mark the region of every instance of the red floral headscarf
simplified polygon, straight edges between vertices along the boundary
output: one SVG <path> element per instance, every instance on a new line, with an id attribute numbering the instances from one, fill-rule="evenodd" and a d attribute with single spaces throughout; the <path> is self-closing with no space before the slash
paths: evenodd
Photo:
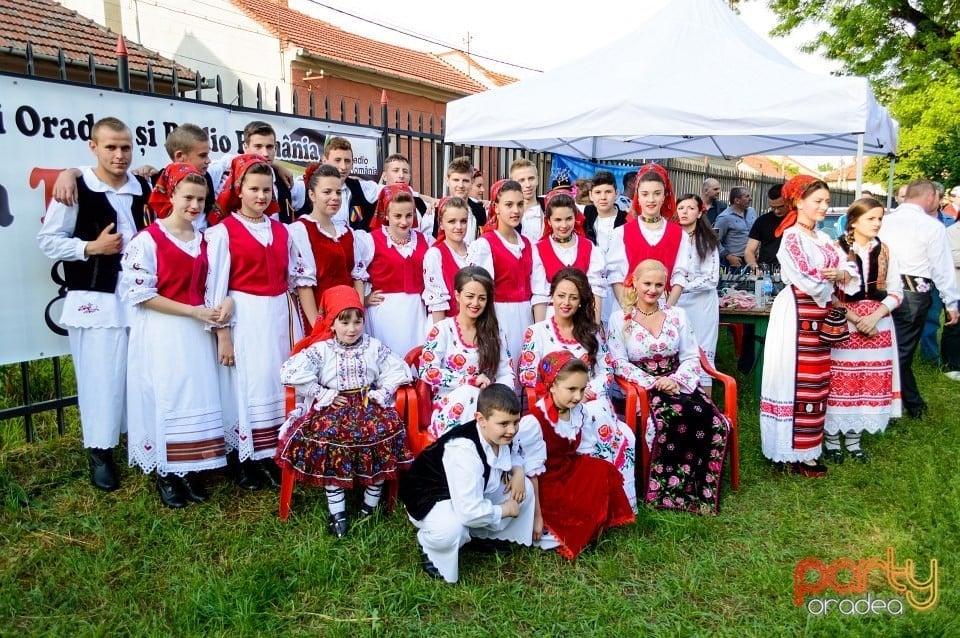
<path id="1" fill-rule="evenodd" d="M 559 418 L 559 412 L 554 404 L 550 390 L 563 367 L 572 360 L 578 358 L 566 349 L 547 353 L 541 360 L 538 367 L 538 378 L 535 390 L 536 394 L 543 397 L 547 417 L 554 424 Z"/>
<path id="2" fill-rule="evenodd" d="M 782 236 L 783 232 L 795 224 L 797 220 L 797 209 L 798 203 L 806 189 L 814 182 L 819 181 L 817 177 L 806 175 L 797 175 L 786 182 L 782 189 L 782 196 L 788 211 L 784 218 L 775 230 L 775 236 L 778 237 Z"/>
<path id="3" fill-rule="evenodd" d="M 414 194 L 409 185 L 402 183 L 383 185 L 379 193 L 375 208 L 376 214 L 370 223 L 370 231 L 375 230 L 383 226 L 387 225 L 387 214 L 390 204 L 400 192 L 407 192 L 412 198 Z M 414 227 L 416 227 L 416 215 L 414 215 Z"/>
<path id="4" fill-rule="evenodd" d="M 676 202 L 673 187 L 668 173 L 663 167 L 656 163 L 644 164 L 638 171 L 636 183 L 639 185 L 643 180 L 643 175 L 652 171 L 661 177 L 664 183 L 664 200 L 660 210 L 661 215 L 667 220 L 671 220 L 675 217 L 676 211 Z M 638 197 L 638 193 L 635 192 L 631 204 L 631 213 L 635 216 L 640 216 L 642 212 Z"/>
<path id="5" fill-rule="evenodd" d="M 242 185 L 243 179 L 247 171 L 256 164 L 264 164 L 269 165 L 263 157 L 255 154 L 242 154 L 237 156 L 232 160 L 228 177 L 217 199 L 220 214 L 216 216 L 216 221 L 220 221 L 223 217 L 240 210 Z M 268 216 L 280 213 L 280 208 L 275 198 L 272 198 L 264 213 Z"/>
<path id="6" fill-rule="evenodd" d="M 576 205 L 575 198 L 567 189 L 552 189 L 544 198 L 544 215 L 543 232 L 541 238 L 542 240 L 552 235 L 552 228 L 549 222 L 549 217 L 550 201 L 558 195 L 566 195 L 570 197 L 574 200 L 573 208 L 575 217 L 574 234 L 580 237 L 585 237 L 584 225 L 585 223 L 585 217 Z"/>
<path id="7" fill-rule="evenodd" d="M 168 217 L 172 212 L 172 196 L 176 187 L 187 175 L 194 174 L 202 176 L 202 173 L 191 164 L 180 162 L 176 162 L 167 165 L 160 174 L 154 187 L 149 196 L 148 206 L 158 220 Z"/>
<path id="8" fill-rule="evenodd" d="M 326 289 L 320 299 L 318 318 L 311 333 L 295 344 L 291 354 L 296 354 L 316 342 L 327 340 L 333 337 L 332 325 L 341 312 L 350 309 L 357 309 L 364 315 L 364 306 L 358 292 L 352 286 L 340 285 Z"/>
<path id="9" fill-rule="evenodd" d="M 488 209 L 488 215 L 487 220 L 483 227 L 484 232 L 498 229 L 497 199 L 502 188 L 509 179 L 500 179 L 491 186 L 489 191 L 490 199 L 490 203 Z"/>

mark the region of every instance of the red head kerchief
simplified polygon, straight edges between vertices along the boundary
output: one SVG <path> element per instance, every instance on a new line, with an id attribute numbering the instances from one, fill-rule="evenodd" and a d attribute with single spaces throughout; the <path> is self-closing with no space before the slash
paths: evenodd
<path id="1" fill-rule="evenodd" d="M 370 223 L 370 229 L 371 231 L 381 227 L 387 225 L 387 214 L 390 202 L 394 200 L 398 193 L 405 192 L 409 194 L 412 199 L 413 192 L 409 185 L 402 183 L 383 185 L 379 193 L 375 208 L 376 214 Z M 416 222 L 416 215 L 414 215 L 414 222 Z"/>
<path id="2" fill-rule="evenodd" d="M 576 358 L 572 353 L 566 350 L 559 350 L 547 354 L 542 358 L 538 367 L 538 379 L 535 390 L 537 395 L 543 397 L 547 417 L 552 423 L 556 423 L 559 418 L 559 412 L 554 404 L 549 390 L 554 383 L 561 369 L 570 361 Z"/>
<path id="3" fill-rule="evenodd" d="M 241 209 L 241 194 L 243 178 L 247 171 L 256 164 L 268 164 L 263 157 L 253 154 L 242 154 L 235 157 L 231 163 L 229 175 L 217 199 L 217 204 L 221 212 L 221 218 Z M 269 204 L 265 212 L 268 216 L 280 213 L 280 208 L 274 197 Z"/>
<path id="4" fill-rule="evenodd" d="M 357 291 L 352 286 L 339 285 L 326 289 L 321 297 L 318 310 L 318 318 L 312 332 L 294 345 L 292 354 L 295 354 L 317 342 L 327 340 L 334 336 L 332 326 L 338 315 L 345 310 L 352 309 L 358 309 L 363 315 L 364 311 L 363 303 Z"/>
<path id="5" fill-rule="evenodd" d="M 322 164 L 314 162 L 308 165 L 305 170 L 303 176 L 303 180 L 307 190 L 310 191 L 310 181 L 312 176 L 321 165 Z"/>
<path id="6" fill-rule="evenodd" d="M 676 210 L 676 204 L 675 195 L 669 175 L 663 167 L 655 163 L 650 163 L 642 166 L 637 173 L 637 185 L 641 182 L 644 174 L 652 171 L 659 175 L 664 181 L 664 201 L 661 207 L 660 212 L 663 217 L 668 220 L 672 220 L 675 216 Z M 631 205 L 631 212 L 634 216 L 638 216 L 642 214 L 638 198 L 638 194 L 635 192 Z"/>
<path id="7" fill-rule="evenodd" d="M 492 184 L 489 191 L 490 199 L 487 220 L 483 227 L 482 231 L 487 231 L 496 230 L 498 226 L 498 218 L 496 204 L 497 199 L 500 192 L 505 183 L 511 180 L 503 179 Z"/>
<path id="8" fill-rule="evenodd" d="M 549 217 L 550 201 L 560 194 L 570 198 L 575 218 L 574 234 L 585 238 L 584 223 L 585 225 L 585 217 L 576 204 L 574 195 L 568 190 L 561 188 L 551 190 L 544 196 L 544 218 L 543 231 L 541 239 L 549 237 L 552 233 L 552 229 L 548 221 Z"/>
<path id="9" fill-rule="evenodd" d="M 786 182 L 782 189 L 782 196 L 788 211 L 783 220 L 778 226 L 775 231 L 775 236 L 780 237 L 786 229 L 794 225 L 797 219 L 797 205 L 805 189 L 812 183 L 818 180 L 818 178 L 810 175 L 797 175 Z"/>
<path id="10" fill-rule="evenodd" d="M 158 220 L 170 216 L 173 207 L 171 198 L 176 187 L 184 177 L 190 174 L 196 174 L 202 176 L 201 172 L 189 163 L 175 162 L 167 165 L 158 177 L 157 182 L 149 196 L 148 205 Z"/>
<path id="11" fill-rule="evenodd" d="M 453 197 L 449 196 L 443 196 L 436 204 L 435 210 L 437 218 L 438 230 L 435 240 L 436 244 L 445 241 L 445 234 L 441 226 L 443 206 Z"/>

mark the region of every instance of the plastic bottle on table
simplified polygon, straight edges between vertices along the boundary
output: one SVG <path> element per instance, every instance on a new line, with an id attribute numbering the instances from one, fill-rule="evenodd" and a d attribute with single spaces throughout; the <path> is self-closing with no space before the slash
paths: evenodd
<path id="1" fill-rule="evenodd" d="M 768 272 L 764 272 L 762 283 L 763 306 L 771 304 L 773 300 L 773 290 L 774 292 L 773 280 Z"/>

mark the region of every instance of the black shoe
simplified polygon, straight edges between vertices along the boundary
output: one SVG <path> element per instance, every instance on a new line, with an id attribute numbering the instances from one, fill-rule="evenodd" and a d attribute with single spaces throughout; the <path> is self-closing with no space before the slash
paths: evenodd
<path id="1" fill-rule="evenodd" d="M 257 474 L 263 487 L 270 488 L 279 488 L 281 482 L 280 471 L 273 459 L 267 458 L 252 462 L 256 465 L 258 474 Z"/>
<path id="2" fill-rule="evenodd" d="M 348 518 L 345 512 L 338 512 L 340 513 L 328 515 L 328 527 L 331 534 L 338 538 L 344 537 L 347 533 L 349 529 L 349 523 Z"/>
<path id="3" fill-rule="evenodd" d="M 197 503 L 205 503 L 209 498 L 209 494 L 204 484 L 203 480 L 198 473 L 189 473 L 181 478 L 181 482 L 184 494 L 188 500 Z"/>
<path id="4" fill-rule="evenodd" d="M 812 465 L 802 462 L 798 462 L 794 464 L 794 471 L 804 477 L 809 478 L 824 478 L 827 474 L 828 468 L 818 461 Z"/>
<path id="5" fill-rule="evenodd" d="M 509 553 L 513 550 L 509 542 L 496 539 L 492 539 L 475 537 L 471 537 L 471 541 L 463 547 L 463 551 L 469 551 L 484 554 L 504 554 Z"/>
<path id="6" fill-rule="evenodd" d="M 826 449 L 824 452 L 823 457 L 825 461 L 838 465 L 844 463 L 844 452 L 840 449 Z"/>
<path id="7" fill-rule="evenodd" d="M 113 452 L 112 448 L 103 449 L 97 448 L 88 448 L 88 457 L 90 473 L 90 479 L 93 486 L 105 492 L 110 492 L 119 488 L 120 484 L 117 477 L 116 468 L 113 459 Z"/>
<path id="8" fill-rule="evenodd" d="M 854 460 L 860 463 L 864 464 L 869 463 L 870 459 L 868 455 L 861 449 L 855 450 L 847 450 L 847 454 Z"/>
<path id="9" fill-rule="evenodd" d="M 374 515 L 376 511 L 376 506 L 370 506 L 364 503 L 359 508 L 357 516 L 357 520 L 362 520 L 369 517 Z"/>
<path id="10" fill-rule="evenodd" d="M 156 482 L 157 490 L 163 504 L 167 507 L 173 509 L 180 509 L 187 506 L 188 502 L 181 483 L 176 476 L 170 475 L 166 476 L 158 476 Z"/>
<path id="11" fill-rule="evenodd" d="M 915 419 L 919 420 L 923 418 L 927 412 L 928 408 L 927 404 L 922 404 L 921 406 L 914 408 L 907 407 L 905 411 L 909 417 Z"/>
<path id="12" fill-rule="evenodd" d="M 437 580 L 444 580 L 442 575 L 429 558 L 426 553 L 421 551 L 422 563 L 422 567 L 425 573 L 430 577 Z"/>
<path id="13" fill-rule="evenodd" d="M 262 489 L 264 486 L 261 479 L 261 473 L 255 461 L 247 460 L 236 467 L 234 473 L 234 480 L 236 485 L 242 489 L 250 491 L 256 491 Z"/>

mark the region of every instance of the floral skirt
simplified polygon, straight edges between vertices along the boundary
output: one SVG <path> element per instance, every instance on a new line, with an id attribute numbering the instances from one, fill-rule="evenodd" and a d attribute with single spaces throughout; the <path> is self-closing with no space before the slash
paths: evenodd
<path id="1" fill-rule="evenodd" d="M 398 469 L 406 469 L 414 460 L 407 442 L 405 426 L 395 409 L 382 407 L 371 401 L 367 401 L 363 393 L 346 394 L 347 404 L 342 407 L 329 406 L 311 411 L 292 425 L 278 446 L 276 461 L 282 467 L 289 467 L 298 474 L 298 480 L 312 485 L 349 488 L 356 484 L 371 485 L 395 478 Z"/>
<path id="2" fill-rule="evenodd" d="M 697 390 L 691 394 L 682 393 L 674 396 L 655 390 L 649 391 L 651 415 L 655 429 L 650 462 L 650 473 L 646 495 L 646 503 L 661 509 L 676 509 L 699 513 L 718 514 L 719 508 L 720 482 L 730 428 L 728 420 L 701 390 Z"/>

